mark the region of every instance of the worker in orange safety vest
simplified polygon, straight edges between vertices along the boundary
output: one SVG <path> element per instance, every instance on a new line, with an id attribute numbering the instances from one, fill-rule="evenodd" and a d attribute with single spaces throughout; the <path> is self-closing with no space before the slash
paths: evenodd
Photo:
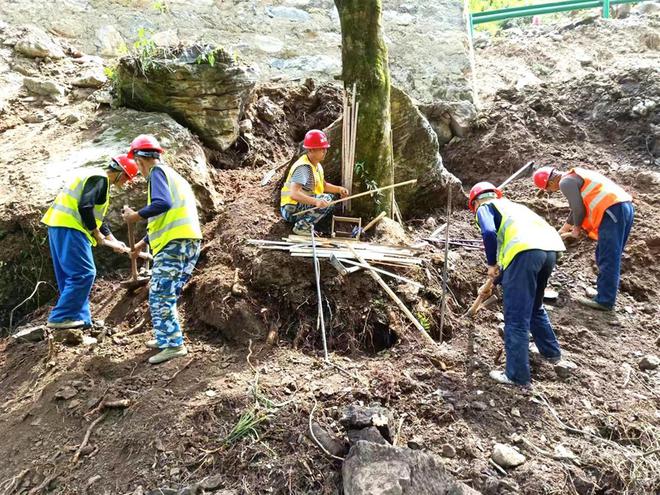
<path id="1" fill-rule="evenodd" d="M 571 211 L 566 222 L 559 232 L 564 239 L 578 238 L 583 230 L 592 239 L 597 240 L 596 259 L 599 271 L 597 279 L 597 294 L 594 299 L 579 297 L 578 302 L 590 308 L 606 311 L 613 310 L 619 286 L 621 259 L 634 219 L 634 209 L 631 196 L 621 187 L 600 173 L 577 167 L 567 172 L 562 172 L 553 167 L 543 167 L 535 172 L 533 179 L 538 188 L 552 192 L 561 191 L 568 201 Z"/>

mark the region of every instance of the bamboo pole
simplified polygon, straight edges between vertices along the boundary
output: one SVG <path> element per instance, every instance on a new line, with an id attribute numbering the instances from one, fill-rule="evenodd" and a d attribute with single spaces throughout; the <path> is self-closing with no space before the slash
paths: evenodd
<path id="1" fill-rule="evenodd" d="M 402 186 L 416 183 L 417 179 L 410 180 L 387 186 L 367 191 L 333 201 L 329 202 L 328 206 L 344 202 L 348 200 L 363 196 L 368 195 L 374 194 L 381 191 L 390 189 Z M 314 207 L 309 209 L 303 210 L 293 214 L 292 216 L 296 216 L 310 212 L 319 209 L 319 207 Z"/>

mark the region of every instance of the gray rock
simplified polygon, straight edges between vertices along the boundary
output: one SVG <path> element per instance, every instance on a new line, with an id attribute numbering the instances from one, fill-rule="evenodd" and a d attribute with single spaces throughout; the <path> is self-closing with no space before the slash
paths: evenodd
<path id="1" fill-rule="evenodd" d="M 77 87 L 92 88 L 99 88 L 103 86 L 107 81 L 107 77 L 104 72 L 103 67 L 99 66 L 87 70 L 80 76 L 74 79 L 71 83 L 72 85 Z"/>
<path id="2" fill-rule="evenodd" d="M 413 450 L 422 450 L 424 447 L 424 443 L 422 438 L 418 436 L 416 436 L 407 442 L 408 449 L 409 448 Z"/>
<path id="3" fill-rule="evenodd" d="M 579 51 L 578 50 L 575 54 L 575 59 L 583 66 L 591 66 L 593 63 L 593 57 L 589 54 L 585 52 Z"/>
<path id="4" fill-rule="evenodd" d="M 410 495 L 427 494 L 478 495 L 479 492 L 456 480 L 446 471 L 440 459 L 434 455 L 408 449 L 366 442 L 358 442 L 351 449 L 342 467 L 343 488 L 345 495 Z"/>
<path id="5" fill-rule="evenodd" d="M 265 9 L 268 16 L 275 18 L 281 18 L 286 19 L 291 21 L 302 22 L 308 22 L 311 18 L 310 14 L 300 9 L 292 7 L 282 6 L 270 6 Z"/>
<path id="6" fill-rule="evenodd" d="M 68 400 L 74 397 L 78 394 L 78 391 L 74 388 L 70 386 L 64 386 L 57 391 L 54 395 L 55 399 Z"/>
<path id="7" fill-rule="evenodd" d="M 46 327 L 42 325 L 20 328 L 11 336 L 16 340 L 24 342 L 37 342 L 45 339 L 45 335 Z"/>
<path id="8" fill-rule="evenodd" d="M 494 447 L 493 452 L 491 457 L 493 461 L 503 468 L 509 468 L 516 467 L 524 463 L 526 460 L 525 456 L 523 455 L 510 445 L 497 443 Z"/>
<path id="9" fill-rule="evenodd" d="M 456 450 L 452 445 L 448 444 L 443 444 L 441 452 L 443 457 L 452 458 L 456 457 Z"/>
<path id="10" fill-rule="evenodd" d="M 347 434 L 351 445 L 355 444 L 359 441 L 363 441 L 381 444 L 388 444 L 388 442 L 383 436 L 378 429 L 374 426 L 370 426 L 359 430 L 348 430 Z"/>
<path id="11" fill-rule="evenodd" d="M 341 72 L 341 59 L 338 57 L 334 57 L 326 55 L 310 56 L 305 55 L 286 59 L 274 59 L 270 61 L 270 65 L 275 68 L 291 73 L 293 77 L 312 73 L 337 74 Z"/>
<path id="12" fill-rule="evenodd" d="M 117 70 L 117 88 L 123 102 L 126 106 L 140 110 L 167 112 L 179 122 L 195 131 L 208 147 L 224 151 L 234 144 L 239 135 L 239 122 L 242 118 L 245 104 L 251 95 L 255 84 L 245 67 L 239 66 L 225 49 L 196 46 L 167 52 L 166 58 L 157 58 L 147 67 L 143 67 L 140 61 L 133 57 L 122 57 Z M 208 62 L 199 63 L 200 59 Z"/>
<path id="13" fill-rule="evenodd" d="M 239 122 L 239 129 L 241 133 L 244 133 L 251 132 L 253 128 L 253 124 L 252 120 L 248 119 L 244 119 Z"/>
<path id="14" fill-rule="evenodd" d="M 96 45 L 98 54 L 104 57 L 117 57 L 125 55 L 128 53 L 128 48 L 124 39 L 117 29 L 112 25 L 106 25 L 101 27 L 97 31 L 95 45 Z"/>
<path id="15" fill-rule="evenodd" d="M 73 111 L 67 111 L 57 116 L 58 120 L 64 124 L 69 125 L 73 124 L 81 120 L 83 114 Z"/>
<path id="16" fill-rule="evenodd" d="M 451 129 L 454 135 L 460 137 L 466 137 L 472 126 L 472 124 L 477 114 L 476 107 L 471 102 L 465 101 L 460 102 L 453 102 L 449 104 L 450 109 L 451 123 L 450 122 Z"/>
<path id="17" fill-rule="evenodd" d="M 327 431 L 316 422 L 312 422 L 312 430 L 317 441 L 321 443 L 325 449 L 333 455 L 340 457 L 345 455 L 347 451 L 347 447 L 344 442 L 331 433 Z"/>
<path id="18" fill-rule="evenodd" d="M 562 379 L 566 379 L 572 375 L 577 369 L 577 365 L 570 361 L 562 359 L 554 365 L 554 369 L 557 375 Z"/>
<path id="19" fill-rule="evenodd" d="M 354 430 L 361 430 L 373 426 L 377 427 L 383 437 L 390 443 L 394 437 L 394 420 L 390 411 L 380 406 L 363 407 L 351 404 L 345 410 L 340 422 L 347 431 Z"/>
<path id="20" fill-rule="evenodd" d="M 210 491 L 217 490 L 222 485 L 224 481 L 224 477 L 221 475 L 214 475 L 216 476 L 211 476 L 205 479 L 198 483 L 201 488 L 205 490 Z"/>
<path id="21" fill-rule="evenodd" d="M 654 355 L 647 355 L 640 360 L 639 365 L 640 370 L 654 370 L 660 366 L 660 358 Z"/>
<path id="22" fill-rule="evenodd" d="M 65 92 L 65 88 L 61 85 L 54 81 L 29 77 L 25 77 L 23 81 L 25 87 L 29 93 L 44 96 L 64 96 Z"/>
<path id="23" fill-rule="evenodd" d="M 639 12 L 645 15 L 649 16 L 660 15 L 660 3 L 653 1 L 640 2 L 636 7 Z"/>
<path id="24" fill-rule="evenodd" d="M 42 58 L 61 59 L 65 57 L 65 53 L 62 49 L 50 36 L 40 29 L 36 27 L 29 27 L 18 41 L 14 47 L 15 51 L 25 56 L 33 58 L 38 57 Z"/>
<path id="25" fill-rule="evenodd" d="M 165 487 L 166 488 L 159 488 L 155 490 L 147 492 L 147 495 L 179 495 L 179 490 L 174 489 Z"/>
<path id="26" fill-rule="evenodd" d="M 262 96 L 257 102 L 257 110 L 260 116 L 266 121 L 272 124 L 285 119 L 285 115 L 283 110 L 274 103 L 266 96 Z"/>

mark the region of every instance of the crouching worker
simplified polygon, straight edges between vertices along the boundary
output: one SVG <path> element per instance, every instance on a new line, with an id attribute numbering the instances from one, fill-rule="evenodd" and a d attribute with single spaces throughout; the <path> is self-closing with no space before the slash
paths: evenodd
<path id="1" fill-rule="evenodd" d="M 54 202 L 41 220 L 48 228 L 49 245 L 59 292 L 59 297 L 48 318 L 47 327 L 54 329 L 71 329 L 91 326 L 92 322 L 89 297 L 96 274 L 96 270 L 92 250 L 92 246 L 110 246 L 118 253 L 127 252 L 128 248 L 114 237 L 104 220 L 110 201 L 110 186 L 115 185 L 121 188 L 138 174 L 137 164 L 125 154 L 112 158 L 106 169 L 96 168 L 81 171 L 59 192 Z"/>
<path id="2" fill-rule="evenodd" d="M 492 370 L 489 377 L 500 383 L 529 386 L 531 382 L 529 359 L 529 336 L 530 332 L 542 357 L 555 365 L 561 358 L 560 347 L 543 304 L 544 291 L 557 259 L 557 252 L 566 250 L 558 232 L 530 209 L 502 197 L 502 192 L 489 182 L 480 182 L 471 189 L 469 197 L 469 209 L 476 214 L 476 219 L 482 234 L 488 267 L 488 275 L 494 282 L 502 284 L 505 327 L 504 332 L 506 359 L 505 371 Z"/>
<path id="3" fill-rule="evenodd" d="M 306 151 L 291 167 L 284 185 L 281 191 L 281 214 L 286 221 L 294 224 L 292 233 L 302 235 L 310 235 L 312 226 L 333 212 L 334 206 L 329 204 L 334 198 L 333 194 L 338 194 L 343 198 L 349 195 L 346 188 L 325 182 L 323 168 L 320 162 L 325 156 L 330 145 L 325 134 L 319 130 L 309 130 L 304 139 L 303 146 Z M 314 210 L 296 215 L 294 215 L 312 208 L 319 208 Z"/>
<path id="4" fill-rule="evenodd" d="M 136 257 L 149 243 L 154 256 L 149 294 L 149 304 L 155 338 L 147 342 L 146 346 L 161 351 L 149 359 L 150 364 L 157 364 L 187 354 L 177 310 L 177 300 L 185 284 L 191 277 L 200 253 L 202 236 L 197 213 L 196 200 L 190 184 L 173 169 L 160 161 L 162 149 L 155 137 L 148 135 L 139 135 L 131 144 L 129 155 L 134 157 L 142 175 L 147 178 L 147 205 L 137 212 L 126 206 L 123 211 L 123 219 L 129 223 L 147 219 L 147 236 L 136 244 L 132 255 Z"/>

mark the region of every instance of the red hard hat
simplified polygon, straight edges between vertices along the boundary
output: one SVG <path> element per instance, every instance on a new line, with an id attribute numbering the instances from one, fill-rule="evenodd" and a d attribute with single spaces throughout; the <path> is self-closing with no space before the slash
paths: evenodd
<path id="1" fill-rule="evenodd" d="M 474 201 L 482 194 L 488 192 L 496 192 L 497 198 L 501 198 L 502 194 L 501 190 L 489 182 L 479 182 L 472 187 L 470 191 L 468 204 L 469 208 L 472 212 L 476 212 L 475 211 Z"/>
<path id="2" fill-rule="evenodd" d="M 545 190 L 547 187 L 548 182 L 554 170 L 554 167 L 546 166 L 540 168 L 534 173 L 533 178 L 535 185 L 539 188 Z"/>
<path id="3" fill-rule="evenodd" d="M 303 146 L 306 149 L 326 149 L 330 147 L 329 142 L 325 133 L 320 130 L 313 129 L 307 132 L 304 139 Z"/>
<path id="4" fill-rule="evenodd" d="M 124 173 L 128 176 L 130 180 L 137 176 L 138 172 L 138 168 L 137 165 L 133 159 L 129 158 L 127 154 L 123 154 L 113 157 L 111 160 L 120 166 Z"/>
<path id="5" fill-rule="evenodd" d="M 147 135 L 143 134 L 138 136 L 131 142 L 130 149 L 127 155 L 130 159 L 134 158 L 134 152 L 139 150 L 148 151 L 155 151 L 162 154 L 164 150 L 161 147 L 157 139 L 152 135 Z"/>

